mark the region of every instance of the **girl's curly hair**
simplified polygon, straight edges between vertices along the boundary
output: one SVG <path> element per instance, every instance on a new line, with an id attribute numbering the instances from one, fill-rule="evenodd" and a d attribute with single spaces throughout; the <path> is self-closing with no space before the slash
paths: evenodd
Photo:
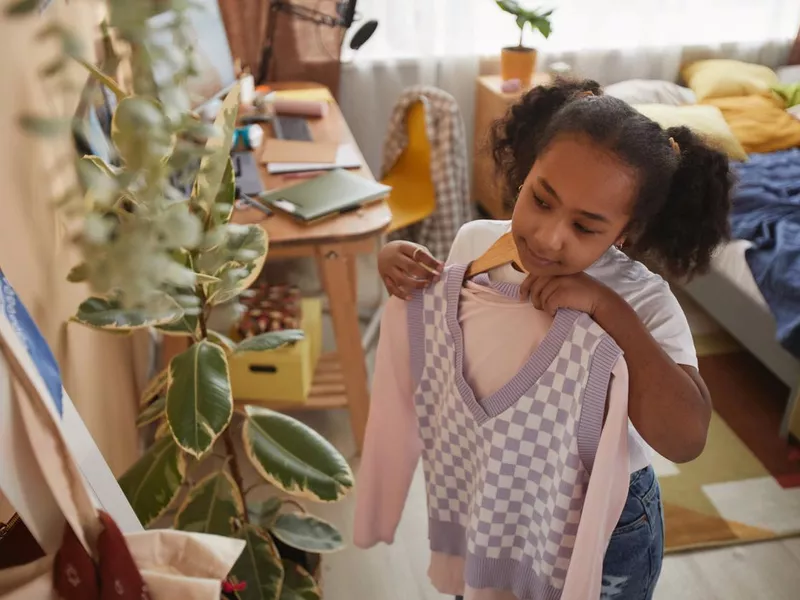
<path id="1" fill-rule="evenodd" d="M 733 180 L 726 155 L 710 147 L 687 127 L 663 128 L 620 99 L 604 95 L 598 83 L 591 80 L 558 79 L 552 85 L 537 87 L 526 93 L 493 128 L 491 138 L 493 156 L 499 172 L 503 175 L 511 200 L 525 180 L 537 157 L 556 136 L 567 133 L 584 135 L 613 153 L 638 174 L 638 193 L 627 233 L 628 239 L 627 251 L 631 256 L 647 262 L 674 277 L 689 277 L 707 270 L 716 247 L 731 236 L 728 218 Z"/>

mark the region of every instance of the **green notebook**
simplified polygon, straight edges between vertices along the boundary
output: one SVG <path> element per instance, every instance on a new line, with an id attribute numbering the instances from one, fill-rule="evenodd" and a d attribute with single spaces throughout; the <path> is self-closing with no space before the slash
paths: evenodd
<path id="1" fill-rule="evenodd" d="M 259 199 L 272 208 L 305 223 L 311 223 L 327 217 L 356 209 L 368 203 L 382 199 L 389 194 L 392 187 L 375 182 L 343 169 L 336 169 L 301 183 L 260 195 Z"/>

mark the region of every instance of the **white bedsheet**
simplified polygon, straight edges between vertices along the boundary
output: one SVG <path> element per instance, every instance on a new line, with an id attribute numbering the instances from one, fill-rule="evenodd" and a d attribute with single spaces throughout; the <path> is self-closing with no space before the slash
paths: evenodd
<path id="1" fill-rule="evenodd" d="M 768 309 L 767 305 L 755 281 L 745 258 L 745 251 L 751 246 L 751 242 L 744 240 L 733 240 L 718 250 L 712 261 L 712 270 L 725 277 L 744 293 L 748 297 L 763 308 Z"/>

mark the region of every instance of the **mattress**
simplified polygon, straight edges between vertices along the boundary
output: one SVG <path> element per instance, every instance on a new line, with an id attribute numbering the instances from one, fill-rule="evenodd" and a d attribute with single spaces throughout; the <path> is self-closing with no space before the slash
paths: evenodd
<path id="1" fill-rule="evenodd" d="M 745 258 L 745 251 L 751 246 L 751 242 L 744 240 L 733 240 L 719 248 L 713 257 L 711 267 L 714 272 L 723 276 L 751 300 L 766 310 L 769 310 L 765 300 L 756 283 Z"/>

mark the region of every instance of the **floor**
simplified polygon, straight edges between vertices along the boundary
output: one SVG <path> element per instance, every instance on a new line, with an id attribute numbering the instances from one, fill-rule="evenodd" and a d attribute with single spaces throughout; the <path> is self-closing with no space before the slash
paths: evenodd
<path id="1" fill-rule="evenodd" d="M 800 538 L 667 556 L 654 600 L 797 600 L 800 594 Z M 431 587 L 426 574 L 429 552 L 426 546 L 427 522 L 422 475 L 418 472 L 411 488 L 394 544 L 363 551 L 350 547 L 324 558 L 322 579 L 325 600 L 440 600 L 444 598 Z M 303 420 L 326 436 L 348 457 L 355 456 L 347 414 L 344 410 L 302 414 Z M 354 499 L 352 494 L 340 502 L 329 505 L 308 505 L 310 511 L 337 525 L 348 539 L 353 527 Z M 376 283 L 373 267 L 367 258 L 360 266 L 364 296 L 375 297 Z M 303 288 L 312 272 L 298 265 L 296 272 L 305 271 L 296 281 Z M 350 461 L 357 475 L 358 459 Z"/>

